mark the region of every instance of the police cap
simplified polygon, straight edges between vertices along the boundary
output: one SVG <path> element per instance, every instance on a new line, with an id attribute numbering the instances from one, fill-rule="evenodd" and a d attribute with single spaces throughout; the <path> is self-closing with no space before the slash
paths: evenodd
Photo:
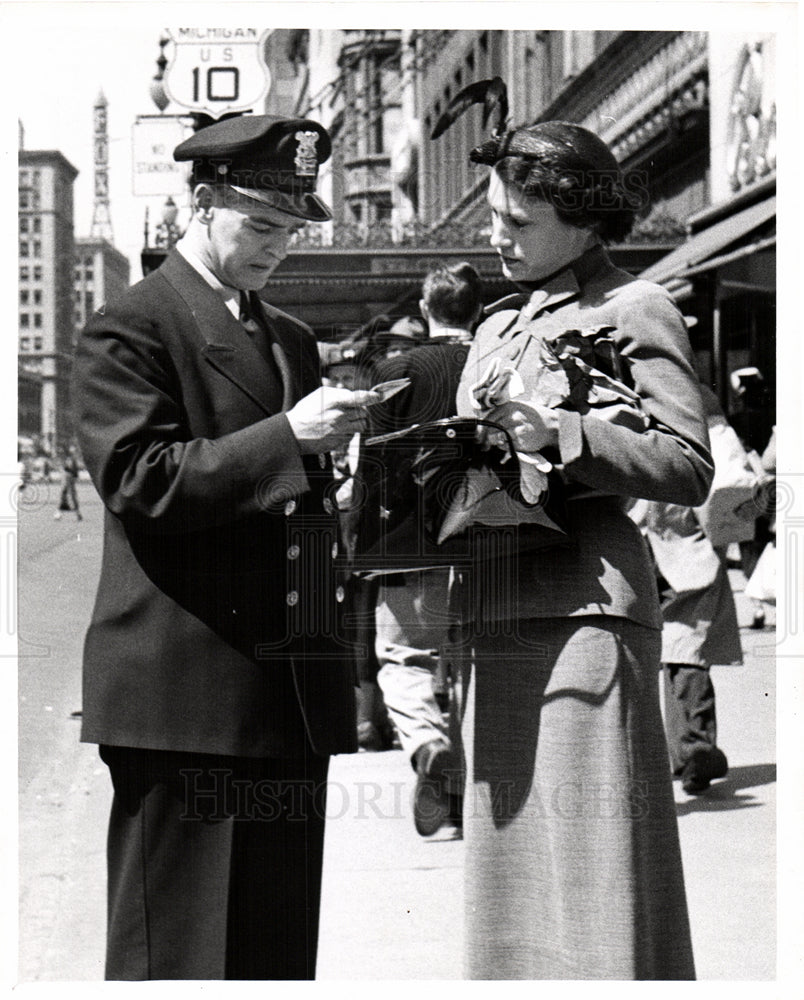
<path id="1" fill-rule="evenodd" d="M 177 146 L 173 155 L 176 161 L 192 161 L 192 183 L 225 184 L 241 194 L 299 218 L 315 221 L 326 221 L 332 218 L 331 210 L 314 192 L 319 165 L 329 158 L 331 151 L 330 137 L 323 125 L 309 119 L 245 115 L 228 119 L 203 128 Z"/>

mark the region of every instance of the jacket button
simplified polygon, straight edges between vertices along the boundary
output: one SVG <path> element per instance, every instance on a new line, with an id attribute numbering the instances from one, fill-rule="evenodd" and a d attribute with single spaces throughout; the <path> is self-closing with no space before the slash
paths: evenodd
<path id="1" fill-rule="evenodd" d="M 342 603 L 345 598 L 345 591 L 343 586 L 337 586 L 335 593 L 335 598 L 338 603 Z"/>
<path id="2" fill-rule="evenodd" d="M 287 551 L 287 558 L 290 560 L 295 560 L 299 557 L 300 553 L 300 547 L 294 544 L 289 547 Z"/>
<path id="3" fill-rule="evenodd" d="M 325 513 L 330 514 L 334 513 L 334 505 L 329 497 L 324 497 L 322 504 Z"/>
<path id="4" fill-rule="evenodd" d="M 294 606 L 298 603 L 299 597 L 298 592 L 294 590 L 289 592 L 286 596 L 286 602 L 290 607 Z"/>
<path id="5" fill-rule="evenodd" d="M 290 516 L 296 511 L 297 507 L 297 501 L 291 499 L 286 502 L 284 509 L 285 516 Z"/>

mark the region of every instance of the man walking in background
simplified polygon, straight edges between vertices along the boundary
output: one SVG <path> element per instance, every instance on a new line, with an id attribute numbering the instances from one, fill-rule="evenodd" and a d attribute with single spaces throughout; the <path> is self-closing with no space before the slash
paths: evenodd
<path id="1" fill-rule="evenodd" d="M 376 608 L 376 652 L 379 665 L 378 681 L 390 716 L 418 777 L 414 795 L 414 823 L 421 836 L 433 835 L 450 817 L 460 827 L 461 751 L 456 744 L 458 725 L 446 726 L 434 689 L 434 678 L 439 666 L 439 651 L 447 647 L 452 619 L 448 609 L 450 567 L 439 567 L 382 577 Z M 410 378 L 411 386 L 372 410 L 370 430 L 383 433 L 455 415 L 455 395 L 474 329 L 482 309 L 480 277 L 468 262 L 432 269 L 424 279 L 420 309 L 429 329 L 429 341 L 379 365 L 377 381 Z M 398 447 L 388 449 L 387 462 L 403 460 Z"/>

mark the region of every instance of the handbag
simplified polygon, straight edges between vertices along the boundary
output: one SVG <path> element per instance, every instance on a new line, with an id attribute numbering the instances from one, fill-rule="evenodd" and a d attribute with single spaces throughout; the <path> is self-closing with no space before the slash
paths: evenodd
<path id="1" fill-rule="evenodd" d="M 521 492 L 519 463 L 509 436 L 499 425 L 483 419 L 451 417 L 368 438 L 363 446 L 346 521 L 353 524 L 351 571 L 370 576 L 454 565 L 469 565 L 505 554 L 560 544 L 567 539 L 563 484 L 558 473 L 550 474 L 548 488 L 536 503 L 527 503 Z M 490 428 L 507 442 L 507 448 L 482 448 L 476 439 L 479 427 Z"/>

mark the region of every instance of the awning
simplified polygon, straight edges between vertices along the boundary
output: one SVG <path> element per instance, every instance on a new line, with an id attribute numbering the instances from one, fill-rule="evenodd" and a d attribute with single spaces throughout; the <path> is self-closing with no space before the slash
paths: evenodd
<path id="1" fill-rule="evenodd" d="M 666 283 L 672 280 L 681 281 L 704 269 L 702 265 L 715 255 L 721 253 L 732 244 L 746 237 L 776 215 L 776 197 L 773 196 L 757 203 L 699 232 L 659 261 L 641 273 L 640 278 L 660 283 Z M 762 248 L 757 244 L 746 250 L 752 252 Z"/>
<path id="2" fill-rule="evenodd" d="M 776 236 L 771 236 L 748 244 L 730 252 L 713 257 L 688 270 L 681 276 L 687 278 L 722 267 L 733 262 L 764 250 L 770 249 L 776 245 Z"/>

